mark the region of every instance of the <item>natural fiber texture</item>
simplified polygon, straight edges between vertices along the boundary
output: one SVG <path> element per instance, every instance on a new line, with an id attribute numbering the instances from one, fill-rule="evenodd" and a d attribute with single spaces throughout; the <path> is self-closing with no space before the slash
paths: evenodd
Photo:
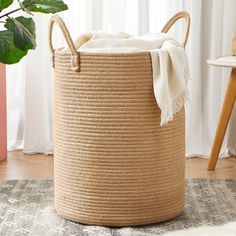
<path id="1" fill-rule="evenodd" d="M 174 23 L 181 18 L 185 18 L 186 22 L 186 31 L 184 40 L 182 46 L 166 33 L 148 34 L 138 37 L 133 37 L 125 33 L 109 33 L 100 31 L 81 35 L 78 40 L 74 44 L 66 27 L 62 19 L 58 16 L 53 16 L 50 21 L 49 28 L 49 43 L 50 49 L 53 55 L 53 67 L 55 60 L 54 50 L 52 42 L 52 30 L 55 22 L 58 24 L 62 31 L 68 45 L 69 49 L 63 49 L 64 53 L 68 50 L 71 54 L 71 70 L 79 72 L 79 58 L 80 52 L 105 53 L 133 53 L 147 51 L 151 53 L 152 62 L 153 86 L 154 94 L 158 105 L 161 111 L 161 120 L 160 124 L 164 125 L 173 119 L 174 115 L 182 109 L 188 100 L 188 94 L 187 81 L 190 77 L 188 59 L 184 49 L 188 38 L 190 23 L 190 15 L 186 12 L 179 12 L 169 20 L 161 32 L 167 32 Z"/>
<path id="2" fill-rule="evenodd" d="M 55 207 L 58 214 L 68 219 L 81 223 L 112 226 L 120 226 L 149 224 L 170 219 L 182 212 L 184 205 L 184 157 L 185 151 L 184 110 L 180 111 L 167 126 L 160 126 L 160 110 L 157 106 L 153 90 L 152 69 L 151 57 L 149 52 L 125 53 L 75 53 L 75 47 L 63 22 L 58 16 L 51 19 L 49 28 L 50 38 L 49 43 L 53 56 L 53 63 L 55 75 L 54 84 L 54 138 L 55 176 Z M 70 51 L 54 50 L 52 46 L 52 30 L 54 22 L 57 22 L 66 38 Z M 174 24 L 175 19 L 168 24 Z"/>
<path id="3" fill-rule="evenodd" d="M 166 220 L 180 214 L 184 206 L 184 155 L 185 151 L 184 138 L 184 111 L 179 112 L 171 123 L 166 126 L 160 127 L 160 111 L 156 103 L 153 92 L 151 59 L 149 53 L 123 54 L 103 54 L 80 53 L 80 72 L 71 71 L 71 55 L 56 50 L 55 57 L 54 109 L 55 201 L 55 207 L 58 213 L 66 218 L 83 223 L 90 224 L 117 226 L 148 224 Z"/>
<path id="4" fill-rule="evenodd" d="M 79 71 L 79 55 L 73 41 L 67 28 L 64 22 L 58 15 L 54 15 L 50 20 L 49 25 L 49 47 L 51 51 L 52 55 L 53 68 L 54 66 L 54 56 L 55 58 L 54 51 L 55 51 L 53 47 L 52 36 L 53 27 L 55 22 L 56 22 L 61 29 L 61 30 L 69 48 L 71 53 L 71 69 L 74 71 Z"/>
<path id="5" fill-rule="evenodd" d="M 169 19 L 170 20 L 166 23 L 161 32 L 166 33 L 168 32 L 171 27 L 172 27 L 174 23 L 180 19 L 184 18 L 186 22 L 186 30 L 184 39 L 182 43 L 181 44 L 185 49 L 185 47 L 187 43 L 190 29 L 190 23 L 191 21 L 189 13 L 185 11 L 180 11 L 182 12 L 179 12 Z"/>
<path id="6" fill-rule="evenodd" d="M 53 185 L 52 180 L 19 180 L 5 181 L 0 183 L 0 235 L 3 236 L 92 236 L 150 236 L 165 235 L 165 232 L 173 232 L 174 236 L 177 230 L 186 229 L 194 227 L 215 225 L 219 226 L 226 223 L 236 221 L 236 180 L 218 180 L 196 179 L 186 181 L 186 205 L 182 214 L 174 219 L 166 222 L 140 227 L 111 228 L 98 226 L 89 226 L 66 220 L 57 215 L 53 207 Z M 188 232 L 187 236 L 198 235 L 204 235 L 200 230 L 194 234 Z M 206 234 L 207 230 L 203 232 L 208 236 L 217 236 L 215 232 Z M 223 230 L 219 227 L 218 233 L 222 232 L 221 236 L 225 235 L 226 230 Z M 184 232 L 176 234 L 183 236 Z M 226 229 L 226 225 L 222 227 Z"/>
<path id="7" fill-rule="evenodd" d="M 153 87 L 154 94 L 158 105 L 161 111 L 161 125 L 165 125 L 172 120 L 176 113 L 180 111 L 188 101 L 188 92 L 187 83 L 190 77 L 189 72 L 189 65 L 187 55 L 183 47 L 178 44 L 170 35 L 162 33 L 149 33 L 138 37 L 134 37 L 130 35 L 125 35 L 125 33 L 108 33 L 99 31 L 92 34 L 83 34 L 77 41 L 76 45 L 81 45 L 78 49 L 79 52 L 108 53 L 123 53 L 150 52 L 152 61 Z"/>

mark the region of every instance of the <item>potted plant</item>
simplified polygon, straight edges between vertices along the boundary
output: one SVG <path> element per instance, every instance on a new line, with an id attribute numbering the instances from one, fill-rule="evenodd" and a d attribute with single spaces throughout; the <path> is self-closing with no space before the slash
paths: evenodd
<path id="1" fill-rule="evenodd" d="M 0 0 L 0 29 L 0 50 L 0 161 L 7 159 L 7 151 L 6 118 L 6 81 L 5 64 L 14 64 L 19 62 L 23 57 L 27 55 L 28 51 L 36 48 L 36 38 L 35 23 L 33 19 L 33 12 L 49 14 L 50 13 L 55 13 L 69 9 L 68 6 L 61 0 L 18 0 L 18 7 L 12 10 L 6 11 L 13 4 L 14 0 Z M 21 16 L 13 17 L 14 13 L 19 12 L 24 12 L 24 14 L 29 16 Z M 4 9 L 4 13 L 1 13 L 3 11 Z"/>

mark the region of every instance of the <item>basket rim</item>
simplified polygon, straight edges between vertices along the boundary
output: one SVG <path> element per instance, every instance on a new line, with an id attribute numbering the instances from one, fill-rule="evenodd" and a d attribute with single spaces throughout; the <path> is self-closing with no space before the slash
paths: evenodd
<path id="1" fill-rule="evenodd" d="M 80 55 L 95 56 L 128 56 L 133 56 L 131 55 L 138 56 L 145 56 L 150 55 L 150 51 L 145 50 L 145 51 L 127 52 L 94 52 L 84 52 L 78 51 L 76 52 Z M 55 54 L 62 55 L 71 56 L 71 55 L 70 51 L 66 50 L 63 50 L 66 48 L 62 47 L 54 50 Z"/>

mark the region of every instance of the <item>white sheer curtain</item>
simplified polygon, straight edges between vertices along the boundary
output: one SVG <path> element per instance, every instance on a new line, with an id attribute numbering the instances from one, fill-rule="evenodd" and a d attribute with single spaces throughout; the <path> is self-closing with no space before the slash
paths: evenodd
<path id="1" fill-rule="evenodd" d="M 216 125 L 228 80 L 229 72 L 207 66 L 206 62 L 208 58 L 230 53 L 232 35 L 236 34 L 236 0 L 230 0 L 158 0 L 82 0 L 72 1 L 66 0 L 69 10 L 60 14 L 65 21 L 74 39 L 76 39 L 80 33 L 93 30 L 121 30 L 136 35 L 152 32 L 159 32 L 170 16 L 181 10 L 186 10 L 190 12 L 192 20 L 190 38 L 187 48 L 190 61 L 192 79 L 189 84 L 191 100 L 187 108 L 187 142 L 186 149 L 187 155 L 208 156 L 215 132 Z M 38 48 L 31 52 L 20 64 L 7 67 L 8 97 L 8 138 L 10 150 L 22 148 L 27 153 L 41 152 L 46 153 L 51 153 L 53 149 L 52 132 L 52 110 L 51 106 L 52 96 L 52 75 L 50 57 L 47 44 L 48 39 L 47 28 L 49 16 L 36 15 Z M 236 154 L 236 111 L 234 111 L 221 153 L 225 155 Z M 175 37 L 180 41 L 183 34 L 183 23 L 178 23 L 172 32 Z M 59 46 L 64 42 L 58 29 L 55 33 L 55 44 Z"/>

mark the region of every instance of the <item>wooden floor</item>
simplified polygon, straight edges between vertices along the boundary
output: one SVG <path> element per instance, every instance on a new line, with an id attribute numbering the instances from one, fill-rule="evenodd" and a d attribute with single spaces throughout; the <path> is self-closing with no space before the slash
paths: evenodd
<path id="1" fill-rule="evenodd" d="M 0 180 L 19 179 L 53 179 L 53 156 L 49 155 L 48 156 L 40 154 L 32 155 L 26 155 L 19 151 L 14 152 L 8 152 L 8 160 L 0 163 Z M 207 171 L 207 159 L 197 158 L 186 159 L 186 178 L 204 178 L 227 179 L 236 179 L 236 159 L 235 157 L 224 159 L 219 160 L 215 171 Z"/>

